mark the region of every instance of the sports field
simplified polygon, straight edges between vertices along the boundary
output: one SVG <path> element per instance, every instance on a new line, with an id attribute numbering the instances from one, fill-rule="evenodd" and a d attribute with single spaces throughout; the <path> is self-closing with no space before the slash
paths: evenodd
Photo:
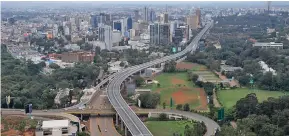
<path id="1" fill-rule="evenodd" d="M 206 82 L 211 82 L 216 83 L 214 82 L 219 82 L 221 81 L 212 71 L 208 70 L 206 66 L 200 64 L 188 62 L 181 62 L 176 65 L 176 68 L 180 70 L 185 69 L 186 69 L 193 72 L 195 74 L 199 75 L 200 79 L 205 82 L 208 81 Z"/>
<path id="2" fill-rule="evenodd" d="M 162 104 L 164 101 L 169 109 L 170 104 L 170 100 L 172 97 L 173 101 L 174 107 L 178 104 L 182 104 L 189 103 L 191 108 L 199 110 L 207 110 L 207 100 L 206 95 L 203 89 L 201 88 L 196 87 L 193 83 L 187 80 L 187 73 L 185 72 L 179 72 L 177 73 L 163 73 L 157 76 L 156 76 L 154 80 L 158 81 L 160 85 L 159 87 L 155 84 L 148 85 L 144 88 L 148 88 L 150 89 L 154 92 L 160 93 L 161 97 L 161 102 L 159 107 L 162 107 Z"/>
<path id="3" fill-rule="evenodd" d="M 217 95 L 219 99 L 219 101 L 225 108 L 229 108 L 233 107 L 236 103 L 236 102 L 242 98 L 244 98 L 247 94 L 254 93 L 256 94 L 259 102 L 261 102 L 265 100 L 267 100 L 268 97 L 276 97 L 276 98 L 280 96 L 285 95 L 283 92 L 277 91 L 270 91 L 254 89 L 244 88 L 236 88 L 238 89 L 223 90 L 217 91 Z"/>
<path id="4" fill-rule="evenodd" d="M 175 133 L 180 133 L 184 136 L 184 130 L 186 125 L 194 125 L 189 121 L 146 121 L 145 124 L 151 132 L 153 135 L 158 136 L 172 136 L 174 132 Z"/>

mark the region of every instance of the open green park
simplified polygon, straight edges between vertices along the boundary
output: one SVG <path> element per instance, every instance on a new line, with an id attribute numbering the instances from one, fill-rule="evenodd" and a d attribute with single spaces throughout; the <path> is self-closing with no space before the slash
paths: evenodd
<path id="1" fill-rule="evenodd" d="M 171 97 L 173 100 L 173 107 L 174 109 L 177 104 L 184 104 L 188 103 L 190 104 L 190 108 L 195 108 L 199 106 L 200 106 L 200 98 L 200 94 L 201 88 L 197 88 L 193 83 L 187 80 L 187 73 L 185 72 L 178 72 L 174 73 L 163 73 L 155 77 L 154 80 L 158 81 L 160 85 L 154 84 L 147 85 L 141 88 L 145 88 L 153 90 L 152 91 L 152 92 L 156 92 L 160 94 L 161 98 L 159 107 L 162 107 L 162 103 L 165 102 L 167 106 L 165 107 L 170 107 L 170 103 Z"/>
<path id="2" fill-rule="evenodd" d="M 174 132 L 175 133 L 176 133 L 184 135 L 185 126 L 188 125 L 192 125 L 194 124 L 189 121 L 146 121 L 145 124 L 151 132 L 153 135 L 158 136 L 172 136 Z"/>
<path id="3" fill-rule="evenodd" d="M 223 90 L 217 91 L 217 95 L 219 99 L 219 102 L 227 109 L 233 107 L 236 103 L 236 102 L 242 98 L 244 98 L 247 94 L 254 93 L 256 94 L 259 102 L 261 102 L 265 100 L 267 100 L 267 98 L 272 97 L 278 98 L 279 96 L 286 95 L 286 93 L 279 91 L 270 91 L 257 89 L 243 88 L 237 88 L 235 89 Z M 288 92 L 287 95 L 289 94 Z"/>
<path id="4" fill-rule="evenodd" d="M 153 93 L 154 92 L 159 93 L 161 97 L 160 103 L 158 107 L 162 109 L 162 103 L 164 102 L 166 103 L 166 107 L 169 108 L 170 107 L 170 103 L 171 97 L 173 100 L 173 108 L 175 108 L 177 104 L 184 104 L 188 103 L 189 104 L 191 109 L 201 110 L 202 111 L 206 111 L 208 110 L 207 103 L 207 97 L 203 89 L 195 85 L 192 81 L 188 81 L 188 76 L 187 72 L 175 72 L 173 73 L 160 73 L 162 74 L 156 76 L 153 80 L 155 80 L 159 82 L 160 86 L 156 85 L 158 84 L 153 84 L 147 85 L 141 88 L 151 89 Z M 190 71 L 194 71 L 198 72 L 200 69 L 200 72 L 206 72 L 208 71 L 205 66 L 201 65 L 184 62 L 182 62 L 177 64 L 177 69 L 186 69 Z"/>

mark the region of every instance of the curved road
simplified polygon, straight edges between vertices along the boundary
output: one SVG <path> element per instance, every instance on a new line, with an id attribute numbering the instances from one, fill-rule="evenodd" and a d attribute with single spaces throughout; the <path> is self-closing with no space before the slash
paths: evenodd
<path id="1" fill-rule="evenodd" d="M 120 87 L 123 81 L 129 76 L 141 70 L 152 66 L 161 63 L 180 57 L 186 54 L 186 53 L 195 51 L 197 47 L 197 44 L 200 39 L 207 31 L 212 25 L 214 21 L 210 21 L 206 26 L 192 41 L 184 50 L 180 52 L 173 55 L 168 56 L 152 61 L 128 68 L 129 69 L 118 73 L 117 74 L 114 78 L 109 84 L 107 88 L 108 97 L 111 103 L 117 112 L 121 119 L 129 130 L 133 136 L 152 136 L 151 132 L 150 132 L 144 124 L 127 104 L 121 95 L 120 91 Z M 207 125 L 208 123 L 207 129 L 211 131 L 207 131 L 213 133 L 207 133 L 207 135 L 211 135 L 215 134 L 213 132 L 215 128 L 215 125 L 210 125 L 215 121 L 209 120 L 201 120 L 204 121 Z"/>

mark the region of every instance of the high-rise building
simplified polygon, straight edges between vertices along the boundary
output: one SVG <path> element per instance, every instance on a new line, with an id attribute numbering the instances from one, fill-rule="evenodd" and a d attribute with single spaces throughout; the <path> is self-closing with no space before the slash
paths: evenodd
<path id="1" fill-rule="evenodd" d="M 149 19 L 149 21 L 154 22 L 156 18 L 155 11 L 151 9 Z"/>
<path id="2" fill-rule="evenodd" d="M 123 36 L 124 34 L 127 30 L 127 24 L 128 20 L 127 22 L 128 18 L 123 18 L 124 19 L 121 19 L 122 24 L 121 31 Z"/>
<path id="3" fill-rule="evenodd" d="M 91 22 L 90 20 L 92 28 L 94 28 L 98 27 L 98 15 L 91 15 L 91 20 L 90 18 Z"/>
<path id="4" fill-rule="evenodd" d="M 271 1 L 267 1 L 267 9 L 268 15 L 270 12 Z"/>
<path id="5" fill-rule="evenodd" d="M 64 34 L 66 35 L 70 35 L 70 30 L 68 26 L 64 26 Z"/>
<path id="6" fill-rule="evenodd" d="M 58 25 L 56 24 L 54 24 L 52 32 L 53 36 L 53 37 L 57 37 L 58 35 Z"/>
<path id="7" fill-rule="evenodd" d="M 163 23 L 168 23 L 168 13 L 162 13 L 160 16 L 160 22 Z"/>
<path id="8" fill-rule="evenodd" d="M 144 8 L 143 19 L 144 21 L 148 22 L 149 16 L 148 8 L 146 7 Z"/>
<path id="9" fill-rule="evenodd" d="M 120 31 L 122 30 L 122 22 L 118 20 L 119 21 L 113 21 L 113 29 Z"/>
<path id="10" fill-rule="evenodd" d="M 189 28 L 195 30 L 198 28 L 198 16 L 194 15 L 191 15 L 186 18 L 187 25 L 189 25 Z"/>
<path id="11" fill-rule="evenodd" d="M 149 27 L 150 31 L 149 29 L 150 35 L 150 42 L 151 44 L 160 45 L 165 45 L 170 43 L 170 28 L 169 24 L 165 24 L 156 23 L 152 24 Z"/>
<path id="12" fill-rule="evenodd" d="M 196 13 L 198 25 L 200 28 L 202 26 L 201 21 L 201 11 L 198 7 L 198 9 L 196 9 Z"/>
<path id="13" fill-rule="evenodd" d="M 175 44 L 179 44 L 183 39 L 184 34 L 182 29 L 180 28 L 176 28 L 174 31 L 173 41 Z"/>
<path id="14" fill-rule="evenodd" d="M 140 18 L 139 11 L 138 10 L 134 10 L 134 19 L 136 23 Z"/>
<path id="15" fill-rule="evenodd" d="M 112 41 L 113 45 L 115 43 L 117 43 L 121 41 L 121 32 L 116 30 L 113 30 L 112 35 Z"/>
<path id="16" fill-rule="evenodd" d="M 129 17 L 127 19 L 127 28 L 128 30 L 132 29 L 132 25 L 133 21 L 132 23 L 132 19 L 133 18 Z"/>
<path id="17" fill-rule="evenodd" d="M 100 25 L 98 29 L 99 41 L 101 41 L 105 43 L 105 47 L 107 50 L 111 50 L 112 46 L 112 30 L 111 26 L 106 25 L 102 24 L 103 25 Z"/>
<path id="18" fill-rule="evenodd" d="M 175 30 L 177 27 L 177 22 L 176 21 L 172 21 L 170 24 L 170 40 L 172 43 L 173 39 Z"/>

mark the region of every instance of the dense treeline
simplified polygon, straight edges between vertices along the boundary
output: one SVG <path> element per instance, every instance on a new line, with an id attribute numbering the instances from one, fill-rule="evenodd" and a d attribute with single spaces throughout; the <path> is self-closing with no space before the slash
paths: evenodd
<path id="1" fill-rule="evenodd" d="M 270 97 L 265 101 L 258 103 L 258 100 L 255 94 L 249 94 L 244 98 L 240 99 L 236 104 L 235 108 L 230 114 L 231 118 L 237 120 L 237 128 L 235 129 L 228 125 L 224 124 L 221 129 L 220 136 L 229 136 L 234 135 L 239 136 L 243 135 L 250 136 L 284 136 L 289 135 L 289 96 L 283 96 L 278 98 L 274 98 Z"/>
<path id="2" fill-rule="evenodd" d="M 39 109 L 52 108 L 54 105 L 54 99 L 57 93 L 59 88 L 74 88 L 74 90 L 79 90 L 94 84 L 94 81 L 97 77 L 99 73 L 99 67 L 91 64 L 76 64 L 74 68 L 55 69 L 51 75 L 45 75 L 41 73 L 42 69 L 45 65 L 44 61 L 43 63 L 35 64 L 30 60 L 26 61 L 22 61 L 15 59 L 8 53 L 5 45 L 1 45 L 1 95 L 1 107 L 6 107 L 5 95 L 6 96 L 10 95 L 13 99 L 9 107 L 23 108 L 25 104 L 32 103 L 34 108 Z M 75 94 L 80 94 L 79 92 L 75 92 Z"/>
<path id="3" fill-rule="evenodd" d="M 208 43 L 206 49 L 198 52 L 193 55 L 189 55 L 187 59 L 189 61 L 206 65 L 208 67 L 212 70 L 220 71 L 220 65 L 222 60 L 226 60 L 226 65 L 229 65 L 237 67 L 241 67 L 244 69 L 241 71 L 229 72 L 225 75 L 230 78 L 233 77 L 238 80 L 241 85 L 245 86 L 249 86 L 250 74 L 253 74 L 254 85 L 267 90 L 289 91 L 289 41 L 281 37 L 276 37 L 276 34 L 273 36 L 275 40 L 270 39 L 266 34 L 261 34 L 264 30 L 264 33 L 270 25 L 270 21 L 266 23 L 267 19 L 262 15 L 249 15 L 242 16 L 235 16 L 223 17 L 217 18 L 218 24 L 212 29 L 213 35 L 218 35 L 222 32 L 221 36 L 223 37 L 219 39 L 222 49 L 216 49 L 213 45 Z M 261 38 L 256 40 L 265 39 L 271 42 L 282 42 L 284 45 L 284 49 L 264 49 L 255 47 L 251 47 L 253 43 L 249 40 L 251 34 L 256 32 L 259 33 Z M 264 74 L 261 67 L 258 63 L 259 61 L 263 61 L 270 67 L 276 70 L 277 75 L 272 75 L 272 73 L 268 72 Z M 240 30 L 236 31 L 227 32 L 222 30 L 230 26 L 229 25 L 240 25 Z M 274 20 L 271 23 L 278 22 L 282 21 L 282 18 L 278 17 L 270 17 Z M 274 27 L 281 33 L 282 33 L 281 27 L 284 27 L 284 22 L 283 25 Z M 259 30 L 254 29 L 253 25 L 259 25 L 263 25 Z M 246 28 L 250 28 L 244 32 L 241 28 Z"/>

